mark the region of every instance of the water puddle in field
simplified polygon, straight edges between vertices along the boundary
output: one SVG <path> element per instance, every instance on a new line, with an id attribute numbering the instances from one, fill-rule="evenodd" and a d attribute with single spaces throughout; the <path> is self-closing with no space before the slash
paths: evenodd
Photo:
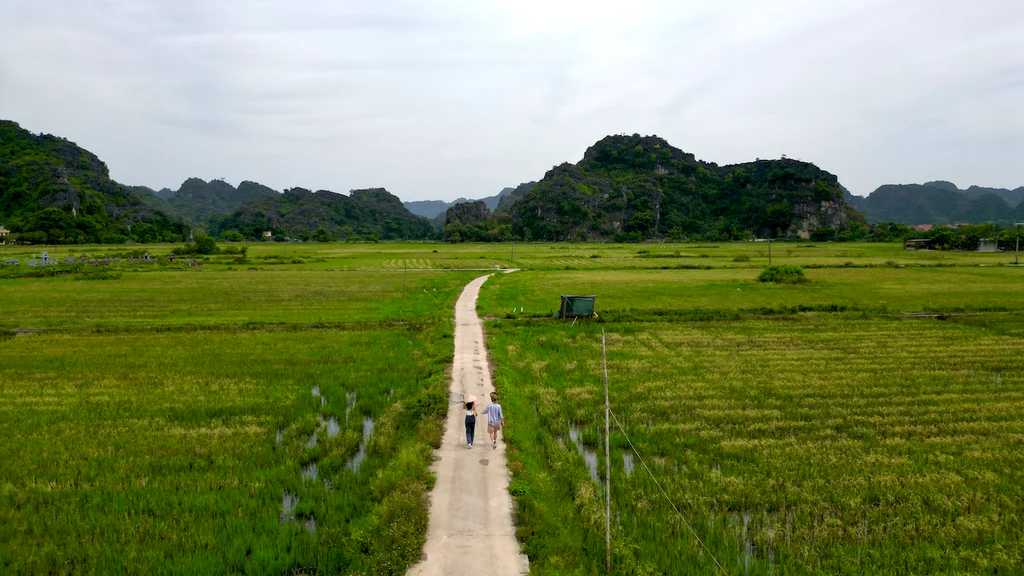
<path id="1" fill-rule="evenodd" d="M 364 417 L 362 427 L 362 438 L 357 452 L 348 464 L 348 468 L 354 472 L 358 471 L 366 456 L 366 449 L 374 431 L 374 420 L 370 417 Z"/>
<path id="2" fill-rule="evenodd" d="M 326 433 L 329 438 L 334 438 L 339 434 L 340 430 L 340 426 L 338 420 L 332 416 L 326 422 Z"/>
<path id="3" fill-rule="evenodd" d="M 282 498 L 282 510 L 280 516 L 280 523 L 286 523 L 294 518 L 294 511 L 299 500 L 298 496 L 287 491 L 284 491 Z"/>
<path id="4" fill-rule="evenodd" d="M 349 422 L 349 416 L 351 412 L 355 406 L 357 398 L 357 395 L 355 391 L 346 392 L 346 399 L 345 422 L 346 427 Z"/>
<path id="5" fill-rule="evenodd" d="M 316 480 L 318 475 L 318 467 L 316 462 L 312 462 L 303 467 L 301 475 L 304 480 Z"/>
<path id="6" fill-rule="evenodd" d="M 316 447 L 318 442 L 317 432 L 315 430 L 306 442 L 306 448 L 311 449 Z"/>
<path id="7" fill-rule="evenodd" d="M 754 554 L 754 545 L 749 535 L 750 513 L 745 511 L 742 516 L 743 524 L 742 534 L 743 548 L 742 560 L 744 568 L 744 574 L 749 574 L 751 562 Z"/>
<path id="8" fill-rule="evenodd" d="M 632 453 L 623 453 L 623 464 L 624 470 L 627 476 L 631 476 L 634 471 L 635 467 L 633 455 Z"/>
<path id="9" fill-rule="evenodd" d="M 596 451 L 588 447 L 584 446 L 580 440 L 580 433 L 578 427 L 574 424 L 570 425 L 569 435 L 570 439 L 576 447 L 578 451 L 583 458 L 591 479 L 595 481 L 599 481 L 598 472 L 598 457 Z"/>

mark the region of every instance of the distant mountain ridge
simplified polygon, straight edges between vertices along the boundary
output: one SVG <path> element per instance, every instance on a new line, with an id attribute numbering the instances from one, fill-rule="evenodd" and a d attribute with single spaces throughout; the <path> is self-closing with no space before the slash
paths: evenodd
<path id="1" fill-rule="evenodd" d="M 982 223 L 1010 223 L 1024 219 L 1024 186 L 1014 189 L 990 188 L 973 186 L 963 189 L 948 181 L 934 181 L 921 184 L 893 184 L 881 186 L 866 197 L 852 197 L 851 203 L 864 213 L 869 223 L 890 222 L 912 225 L 927 224 Z"/>
<path id="2" fill-rule="evenodd" d="M 354 190 L 348 195 L 322 190 L 314 192 L 303 188 L 292 188 L 281 194 L 248 202 L 228 216 L 214 220 L 212 228 L 217 233 L 236 231 L 249 238 L 259 238 L 266 231 L 275 236 L 312 240 L 391 239 L 428 239 L 436 234 L 430 222 L 409 212 L 398 198 L 382 188 Z"/>
<path id="3" fill-rule="evenodd" d="M 258 183 L 250 181 L 242 181 L 237 188 L 223 180 L 217 179 L 207 181 L 193 177 L 184 181 L 176 192 L 166 189 L 155 191 L 145 187 L 135 187 L 137 191 L 144 195 L 150 205 L 180 218 L 191 225 L 207 225 L 213 218 L 226 215 L 236 210 L 246 203 L 277 196 L 277 191 Z"/>
<path id="4" fill-rule="evenodd" d="M 492 212 L 499 208 L 502 202 L 507 202 L 507 198 L 515 196 L 525 187 L 529 187 L 536 183 L 531 181 L 519 185 L 515 187 L 506 187 L 494 195 L 477 199 L 459 198 L 450 202 L 439 200 L 411 201 L 403 203 L 411 213 L 433 220 L 445 214 L 448 209 L 457 204 L 480 201 Z"/>
<path id="5" fill-rule="evenodd" d="M 411 214 L 394 195 L 381 188 L 352 191 L 349 195 L 295 188 L 283 194 L 256 182 L 244 181 L 235 187 L 221 179 L 187 178 L 177 190 L 122 185 L 110 179 L 106 165 L 93 154 L 65 139 L 50 135 L 35 135 L 13 122 L 0 120 L 0 224 L 12 231 L 17 241 L 39 243 L 122 242 L 130 240 L 142 242 L 173 242 L 185 240 L 193 227 L 207 228 L 215 232 L 235 230 L 254 240 L 268 231 L 280 238 L 317 239 L 424 239 L 438 235 L 429 221 Z"/>

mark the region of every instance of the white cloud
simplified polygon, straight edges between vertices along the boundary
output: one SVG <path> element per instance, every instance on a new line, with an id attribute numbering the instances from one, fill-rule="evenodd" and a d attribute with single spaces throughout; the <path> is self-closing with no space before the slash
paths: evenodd
<path id="1" fill-rule="evenodd" d="M 189 176 L 253 179 L 281 188 L 295 185 L 340 190 L 377 184 L 409 199 L 489 195 L 504 186 L 539 177 L 554 163 L 577 160 L 590 143 L 612 132 L 655 133 L 706 160 L 724 163 L 785 154 L 816 162 L 862 195 L 882 183 L 945 178 L 964 184 L 1024 186 L 1019 158 L 1024 157 L 1024 40 L 1024 3 L 992 0 L 969 4 L 949 0 L 724 2 L 438 2 L 111 2 L 36 2 L 9 0 L 0 7 L 0 114 L 30 129 L 64 135 L 99 154 L 121 182 L 174 187 Z"/>

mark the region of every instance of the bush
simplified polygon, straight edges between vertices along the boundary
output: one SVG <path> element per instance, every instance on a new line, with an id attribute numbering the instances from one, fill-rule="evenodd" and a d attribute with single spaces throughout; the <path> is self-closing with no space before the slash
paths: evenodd
<path id="1" fill-rule="evenodd" d="M 245 238 L 239 231 L 235 230 L 229 230 L 222 233 L 221 236 L 224 241 L 233 242 L 240 242 L 245 240 Z"/>
<path id="2" fill-rule="evenodd" d="M 175 248 L 172 253 L 176 255 L 206 255 L 219 253 L 220 249 L 213 238 L 203 233 L 195 234 L 195 242 L 187 243 L 182 247 Z"/>
<path id="3" fill-rule="evenodd" d="M 804 283 L 808 281 L 802 268 L 798 266 L 784 265 L 779 266 L 771 266 L 764 269 L 758 277 L 759 281 L 765 283 L 790 284 L 797 284 Z"/>
<path id="4" fill-rule="evenodd" d="M 750 261 L 750 257 L 746 255 L 738 255 L 731 260 L 734 262 L 748 262 Z"/>

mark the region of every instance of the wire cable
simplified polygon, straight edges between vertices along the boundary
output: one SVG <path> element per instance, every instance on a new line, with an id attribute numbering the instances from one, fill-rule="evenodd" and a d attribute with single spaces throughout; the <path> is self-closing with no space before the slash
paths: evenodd
<path id="1" fill-rule="evenodd" d="M 609 407 L 609 412 L 616 425 L 627 441 L 631 450 L 635 453 L 644 469 L 655 483 L 662 495 L 676 513 L 693 536 L 699 543 L 704 551 L 706 551 L 720 571 L 724 574 L 729 574 L 720 562 L 669 496 L 667 492 L 648 466 L 644 458 L 635 447 L 626 431 L 614 412 Z"/>

